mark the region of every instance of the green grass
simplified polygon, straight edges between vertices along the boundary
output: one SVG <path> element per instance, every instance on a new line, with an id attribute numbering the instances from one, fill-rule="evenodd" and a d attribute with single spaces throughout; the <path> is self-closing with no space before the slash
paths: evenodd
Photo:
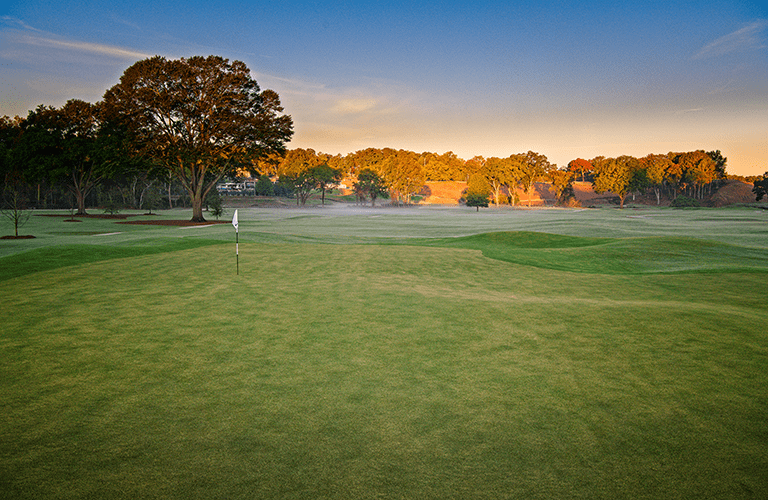
<path id="1" fill-rule="evenodd" d="M 0 352 L 0 498 L 764 498 L 768 493 L 768 346 L 766 342 L 766 248 L 751 234 L 766 221 L 753 211 L 653 211 L 653 218 L 634 220 L 617 211 L 464 212 L 455 210 L 333 212 L 310 210 L 240 211 L 240 275 L 236 277 L 232 226 L 195 229 L 122 227 L 119 236 L 50 235 L 61 228 L 52 221 L 37 221 L 40 237 L 0 257 L 2 316 Z M 52 261 L 41 268 L 29 263 Z"/>

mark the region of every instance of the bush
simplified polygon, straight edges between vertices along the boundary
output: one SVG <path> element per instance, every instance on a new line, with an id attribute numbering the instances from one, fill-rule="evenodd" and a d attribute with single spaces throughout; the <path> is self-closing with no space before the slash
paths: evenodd
<path id="1" fill-rule="evenodd" d="M 701 207 L 700 203 L 696 200 L 685 196 L 680 195 L 675 198 L 669 206 L 677 208 L 696 207 Z"/>
<path id="2" fill-rule="evenodd" d="M 204 201 L 206 207 L 210 213 L 212 215 L 218 220 L 224 213 L 223 202 L 220 194 L 217 189 L 213 188 L 209 192 Z"/>
<path id="3" fill-rule="evenodd" d="M 258 196 L 275 196 L 275 191 L 274 186 L 272 182 L 267 175 L 261 175 L 255 185 L 255 194 Z"/>

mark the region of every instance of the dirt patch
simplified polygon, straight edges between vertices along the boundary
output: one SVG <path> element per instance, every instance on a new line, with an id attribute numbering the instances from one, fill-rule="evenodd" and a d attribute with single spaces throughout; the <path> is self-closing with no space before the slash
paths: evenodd
<path id="1" fill-rule="evenodd" d="M 467 182 L 449 181 L 442 181 L 438 182 L 428 181 L 422 189 L 419 194 L 426 197 L 420 202 L 423 204 L 457 204 L 467 186 Z"/>
<path id="2" fill-rule="evenodd" d="M 35 238 L 35 236 L 29 235 L 23 235 L 21 236 L 4 236 L 0 237 L 0 239 L 5 240 L 10 240 L 27 239 L 31 239 Z"/>
<path id="3" fill-rule="evenodd" d="M 171 226 L 187 227 L 192 226 L 204 226 L 216 224 L 229 224 L 229 221 L 217 221 L 195 222 L 188 220 L 144 220 L 140 221 L 128 221 L 118 222 L 118 224 L 139 225 L 148 225 Z"/>

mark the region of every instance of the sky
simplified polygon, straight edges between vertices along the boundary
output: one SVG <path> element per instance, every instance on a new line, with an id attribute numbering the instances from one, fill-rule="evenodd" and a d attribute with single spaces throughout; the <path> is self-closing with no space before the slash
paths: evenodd
<path id="1" fill-rule="evenodd" d="M 503 157 L 533 149 L 563 168 L 571 159 L 719 149 L 728 159 L 727 173 L 754 176 L 768 171 L 768 8 L 763 1 L 524 1 L 298 1 L 150 1 L 140 0 L 88 1 L 12 0 L 0 9 L 0 115 L 23 116 L 40 104 L 58 106 L 74 98 L 96 103 L 132 63 L 157 54 L 168 58 L 215 55 L 245 62 L 262 89 L 275 89 L 296 130 L 289 147 L 342 155 L 369 147 L 455 153 L 465 160 L 477 155 Z"/>

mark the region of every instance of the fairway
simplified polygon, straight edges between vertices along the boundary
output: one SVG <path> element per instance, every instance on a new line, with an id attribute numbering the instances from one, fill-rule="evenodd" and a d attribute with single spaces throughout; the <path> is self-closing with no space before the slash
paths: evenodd
<path id="1" fill-rule="evenodd" d="M 310 209 L 240 209 L 240 275 L 235 274 L 234 229 L 229 223 L 195 228 L 125 225 L 95 218 L 67 224 L 53 217 L 32 217 L 22 231 L 37 238 L 0 242 L 0 300 L 3 305 L 0 344 L 0 498 L 278 498 L 282 499 L 465 498 L 768 498 L 768 318 L 768 211 L 751 208 L 712 209 L 484 210 L 433 207 L 372 209 L 331 207 Z M 190 212 L 166 211 L 157 218 L 188 219 Z"/>

